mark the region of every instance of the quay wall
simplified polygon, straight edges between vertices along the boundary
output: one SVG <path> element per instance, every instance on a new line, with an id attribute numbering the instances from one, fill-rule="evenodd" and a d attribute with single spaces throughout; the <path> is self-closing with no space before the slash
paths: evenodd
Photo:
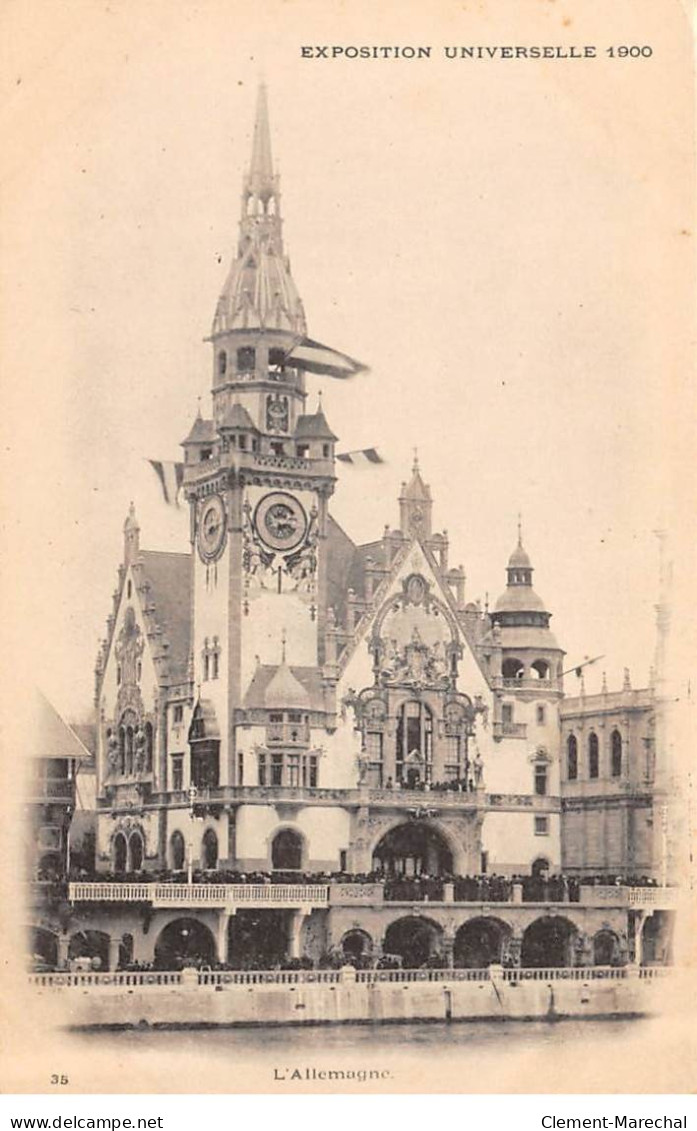
<path id="1" fill-rule="evenodd" d="M 279 984 L 238 984 L 71 987 L 37 987 L 35 992 L 55 1005 L 57 996 L 65 1008 L 65 1023 L 72 1027 L 179 1027 L 280 1025 L 382 1022 L 542 1019 L 628 1016 L 660 1012 L 666 979 L 651 979 L 527 980 L 516 982 L 495 977 L 474 981 L 441 980 L 434 982 L 354 982 Z"/>

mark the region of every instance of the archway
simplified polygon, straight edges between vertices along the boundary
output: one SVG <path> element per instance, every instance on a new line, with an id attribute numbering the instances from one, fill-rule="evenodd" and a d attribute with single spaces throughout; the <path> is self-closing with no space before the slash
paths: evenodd
<path id="1" fill-rule="evenodd" d="M 511 932 L 509 927 L 497 918 L 479 917 L 470 920 L 459 928 L 455 936 L 454 951 L 454 963 L 455 967 L 476 968 L 484 968 L 493 963 L 501 963 L 505 943 Z"/>
<path id="2" fill-rule="evenodd" d="M 228 929 L 228 964 L 236 969 L 269 970 L 282 964 L 286 958 L 288 946 L 289 911 L 280 910 L 246 909 L 240 910 L 230 918 Z"/>
<path id="3" fill-rule="evenodd" d="M 373 865 L 375 869 L 389 875 L 408 876 L 426 875 L 433 876 L 453 874 L 453 854 L 443 834 L 435 827 L 423 821 L 415 821 L 396 826 L 383 836 L 373 852 Z"/>
<path id="4" fill-rule="evenodd" d="M 371 953 L 373 946 L 371 936 L 365 931 L 357 927 L 346 932 L 341 940 L 341 948 L 345 959 L 349 962 L 354 962 L 360 965 Z"/>
<path id="5" fill-rule="evenodd" d="M 602 929 L 596 933 L 593 939 L 593 961 L 595 966 L 608 966 L 613 964 L 617 960 L 619 953 L 619 941 L 615 933 L 609 929 Z"/>
<path id="6" fill-rule="evenodd" d="M 533 862 L 531 868 L 531 875 L 536 878 L 546 878 L 550 867 L 548 859 L 544 857 L 537 857 Z"/>
<path id="7" fill-rule="evenodd" d="M 179 871 L 184 869 L 185 857 L 186 852 L 184 838 L 182 834 L 179 830 L 175 830 L 170 839 L 170 852 L 171 866 L 174 871 Z"/>
<path id="8" fill-rule="evenodd" d="M 213 870 L 217 868 L 218 864 L 218 840 L 216 834 L 213 829 L 208 829 L 204 834 L 202 841 L 202 866 L 204 870 Z"/>
<path id="9" fill-rule="evenodd" d="M 55 970 L 58 960 L 58 938 L 54 933 L 44 928 L 32 927 L 30 931 L 30 946 L 33 965 L 37 967 L 49 967 Z"/>
<path id="10" fill-rule="evenodd" d="M 673 960 L 673 932 L 675 917 L 674 912 L 666 911 L 656 911 L 646 918 L 642 930 L 642 965 L 670 965 Z"/>
<path id="11" fill-rule="evenodd" d="M 178 970 L 185 966 L 200 966 L 206 964 L 210 965 L 216 962 L 215 942 L 211 932 L 204 924 L 192 918 L 181 918 L 171 922 L 161 931 L 155 946 L 155 964 L 158 969 Z"/>
<path id="12" fill-rule="evenodd" d="M 68 955 L 69 959 L 80 958 L 88 958 L 92 960 L 93 969 L 105 971 L 109 969 L 109 937 L 105 932 L 94 930 L 84 930 L 73 935 L 69 944 Z"/>
<path id="13" fill-rule="evenodd" d="M 385 933 L 384 953 L 401 956 L 404 968 L 413 969 L 421 968 L 441 952 L 442 930 L 436 923 L 420 916 L 409 916 L 392 922 Z"/>
<path id="14" fill-rule="evenodd" d="M 293 829 L 286 828 L 279 831 L 273 838 L 271 850 L 271 861 L 273 870 L 290 871 L 298 871 L 302 868 L 303 844 L 300 834 Z"/>
<path id="15" fill-rule="evenodd" d="M 118 961 L 119 969 L 124 969 L 130 965 L 133 961 L 134 947 L 134 942 L 133 935 L 129 933 L 124 933 L 119 944 L 119 957 Z"/>
<path id="16" fill-rule="evenodd" d="M 144 853 L 143 841 L 140 833 L 134 832 L 129 839 L 130 867 L 130 871 L 136 872 L 142 869 Z"/>
<path id="17" fill-rule="evenodd" d="M 113 847 L 114 873 L 125 873 L 127 869 L 127 858 L 128 852 L 126 839 L 123 833 L 117 833 L 113 840 Z"/>
<path id="18" fill-rule="evenodd" d="M 577 930 L 570 921 L 562 917 L 548 916 L 536 920 L 525 930 L 522 941 L 521 962 L 522 967 L 563 967 L 572 965 L 572 943 Z"/>

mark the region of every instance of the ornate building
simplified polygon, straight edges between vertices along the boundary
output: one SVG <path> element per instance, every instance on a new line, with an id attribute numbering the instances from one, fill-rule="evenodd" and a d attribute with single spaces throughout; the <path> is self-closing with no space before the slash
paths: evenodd
<path id="1" fill-rule="evenodd" d="M 375 955 L 384 949 L 411 963 L 435 957 L 466 963 L 521 959 L 531 965 L 593 961 L 595 936 L 609 932 L 602 954 L 619 960 L 636 946 L 626 900 L 596 904 L 584 899 L 560 913 L 546 887 L 526 892 L 521 877 L 543 879 L 566 863 L 578 874 L 587 866 L 578 832 L 561 834 L 560 748 L 563 722 L 565 812 L 576 821 L 566 752 L 573 729 L 583 726 L 584 706 L 563 702 L 563 652 L 550 628 L 551 614 L 533 587 L 533 567 L 520 536 L 507 565 L 505 590 L 491 611 L 466 600 L 464 569 L 450 566 L 447 535 L 434 530 L 432 497 L 416 460 L 398 500 L 398 522 L 377 541 L 358 546 L 329 513 L 335 485 L 335 435 L 320 404 L 309 400 L 306 376 L 339 356 L 307 340 L 305 316 L 283 245 L 278 177 L 273 172 L 264 88 L 259 97 L 250 169 L 244 180 L 238 248 L 217 306 L 211 334 L 212 413 L 197 416 L 184 443 L 183 489 L 190 509 L 190 548 L 180 554 L 143 550 L 134 508 L 125 520 L 123 561 L 97 669 L 97 869 L 111 884 L 82 882 L 70 889 L 77 923 L 110 938 L 110 965 L 118 953 L 147 961 L 167 954 L 237 964 L 268 964 L 303 955 L 314 962 L 336 949 Z M 463 877 L 494 876 L 469 889 Z M 248 882 L 276 873 L 285 883 Z M 557 902 L 569 903 L 569 888 L 556 890 Z"/>

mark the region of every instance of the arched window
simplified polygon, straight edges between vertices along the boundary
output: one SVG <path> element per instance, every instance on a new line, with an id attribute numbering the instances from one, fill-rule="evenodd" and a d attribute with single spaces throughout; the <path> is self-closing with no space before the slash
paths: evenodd
<path id="1" fill-rule="evenodd" d="M 142 870 L 144 852 L 143 845 L 143 841 L 140 833 L 134 832 L 130 837 L 128 845 L 130 857 L 130 871 L 136 872 Z"/>
<path id="2" fill-rule="evenodd" d="M 218 354 L 218 372 L 219 376 L 224 376 L 226 372 L 227 366 L 227 355 L 225 351 L 221 350 Z"/>
<path id="3" fill-rule="evenodd" d="M 578 746 L 576 737 L 573 734 L 568 736 L 567 745 L 567 776 L 568 780 L 573 781 L 577 780 L 578 776 Z"/>
<path id="4" fill-rule="evenodd" d="M 613 730 L 611 737 L 611 771 L 612 777 L 616 778 L 622 776 L 622 737 L 618 730 Z"/>
<path id="5" fill-rule="evenodd" d="M 549 664 L 544 660 L 539 659 L 535 661 L 531 666 L 531 673 L 533 678 L 537 678 L 541 680 L 547 680 L 549 677 Z"/>
<path id="6" fill-rule="evenodd" d="M 202 845 L 202 867 L 206 870 L 212 870 L 218 867 L 218 840 L 214 830 L 208 829 L 203 836 Z"/>
<path id="7" fill-rule="evenodd" d="M 589 778 L 596 779 L 599 777 L 599 741 L 596 733 L 590 733 L 588 741 L 588 758 Z"/>
<path id="8" fill-rule="evenodd" d="M 397 780 L 413 787 L 424 781 L 430 781 L 431 775 L 433 736 L 433 718 L 431 710 L 427 705 L 416 700 L 409 700 L 403 704 L 399 714 L 397 730 L 396 772 Z"/>
<path id="9" fill-rule="evenodd" d="M 119 832 L 115 837 L 113 843 L 113 851 L 114 873 L 125 873 L 127 868 L 127 844 L 125 836 Z"/>
<path id="10" fill-rule="evenodd" d="M 152 770 L 153 760 L 154 736 L 153 725 L 149 722 L 147 722 L 144 727 L 145 737 L 145 768 L 147 772 Z"/>
<path id="11" fill-rule="evenodd" d="M 183 835 L 179 830 L 175 830 L 172 835 L 170 841 L 170 856 L 172 869 L 175 871 L 183 870 L 185 859 L 185 844 Z"/>
<path id="12" fill-rule="evenodd" d="M 275 836 L 272 843 L 272 865 L 274 869 L 285 871 L 294 870 L 300 870 L 302 865 L 302 841 L 300 835 L 292 829 L 282 829 Z"/>
<path id="13" fill-rule="evenodd" d="M 125 727 L 121 725 L 118 732 L 119 748 L 119 773 L 123 776 L 126 772 L 126 734 Z"/>
<path id="14" fill-rule="evenodd" d="M 502 661 L 502 675 L 505 680 L 519 680 L 523 678 L 525 673 L 524 664 L 519 658 L 508 657 Z"/>

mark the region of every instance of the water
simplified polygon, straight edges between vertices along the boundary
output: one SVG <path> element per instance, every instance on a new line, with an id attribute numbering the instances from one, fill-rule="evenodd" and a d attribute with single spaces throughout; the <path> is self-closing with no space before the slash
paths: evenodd
<path id="1" fill-rule="evenodd" d="M 467 1092 L 643 1091 L 658 1041 L 655 1019 L 615 1020 L 455 1022 L 233 1029 L 95 1031 L 70 1034 L 71 1053 L 97 1075 L 118 1065 L 119 1079 L 117 1090 L 143 1090 L 169 1092 L 295 1092 L 312 1091 Z M 321 1078 L 330 1071 L 343 1074 Z"/>

